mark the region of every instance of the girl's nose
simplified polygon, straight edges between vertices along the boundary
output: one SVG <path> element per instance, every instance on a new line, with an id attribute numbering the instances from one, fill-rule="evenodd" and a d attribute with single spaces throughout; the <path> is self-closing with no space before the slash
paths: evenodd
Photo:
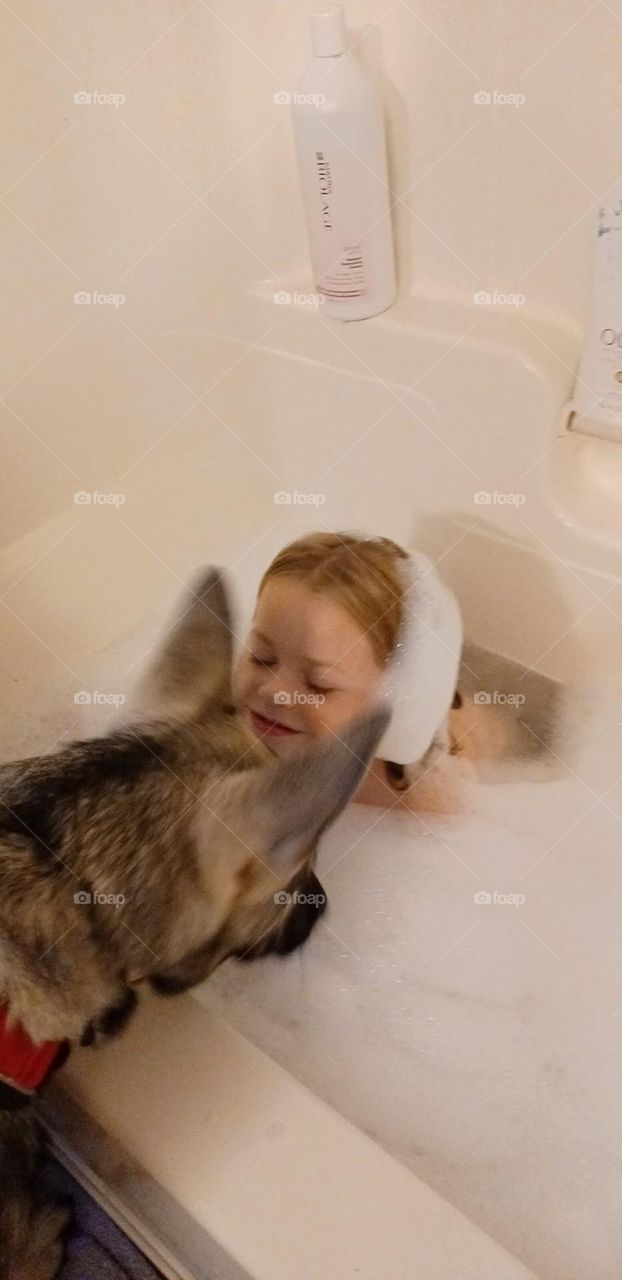
<path id="1" fill-rule="evenodd" d="M 296 682 L 292 675 L 282 668 L 277 668 L 265 673 L 265 680 L 263 680 L 259 690 L 261 695 L 269 704 L 278 705 L 292 704 L 297 687 Z"/>

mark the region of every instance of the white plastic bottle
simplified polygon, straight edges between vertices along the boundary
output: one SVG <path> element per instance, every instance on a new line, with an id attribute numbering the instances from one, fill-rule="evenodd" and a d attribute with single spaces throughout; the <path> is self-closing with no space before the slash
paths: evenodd
<path id="1" fill-rule="evenodd" d="M 313 57 L 294 94 L 292 107 L 296 148 L 315 287 L 323 299 L 322 312 L 345 321 L 368 318 L 387 309 L 396 298 L 396 282 L 387 170 L 383 107 L 380 90 L 355 55 L 347 50 L 347 37 L 342 5 L 311 16 Z"/>
<path id="2" fill-rule="evenodd" d="M 622 440 L 622 182 L 618 181 L 608 191 L 606 200 L 598 208 L 595 232 L 592 302 L 586 338 L 572 404 L 573 415 L 570 429 L 618 441 Z"/>

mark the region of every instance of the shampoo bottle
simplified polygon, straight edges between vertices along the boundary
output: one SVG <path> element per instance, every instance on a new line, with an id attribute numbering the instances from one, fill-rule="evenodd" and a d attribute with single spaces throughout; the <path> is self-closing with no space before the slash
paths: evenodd
<path id="1" fill-rule="evenodd" d="M 396 283 L 389 199 L 383 107 L 379 88 L 353 53 L 348 51 L 343 7 L 311 15 L 312 58 L 293 96 L 294 135 L 315 287 L 323 299 L 323 313 L 345 321 L 367 318 L 386 310 L 396 298 Z"/>
<path id="2" fill-rule="evenodd" d="M 609 189 L 609 203 L 599 206 L 596 227 L 591 310 L 588 322 L 588 330 L 572 404 L 571 429 L 615 440 L 622 441 L 622 182 Z"/>

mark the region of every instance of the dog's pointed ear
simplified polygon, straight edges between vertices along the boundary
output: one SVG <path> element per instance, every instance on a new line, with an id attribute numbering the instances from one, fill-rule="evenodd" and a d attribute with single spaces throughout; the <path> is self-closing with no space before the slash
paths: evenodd
<path id="1" fill-rule="evenodd" d="M 345 807 L 360 781 L 390 718 L 388 711 L 379 709 L 353 720 L 340 734 L 299 750 L 289 758 L 231 775 L 207 791 L 205 802 L 230 829 L 242 838 L 246 846 L 281 877 L 286 877 L 300 866 L 323 832 Z"/>
<path id="2" fill-rule="evenodd" d="M 200 572 L 190 586 L 180 609 L 172 621 L 139 683 L 133 701 L 135 714 L 143 716 L 174 716 L 178 718 L 189 718 L 200 713 L 202 708 L 215 698 L 231 700 L 231 675 L 233 627 L 224 573 L 221 569 L 211 567 Z"/>

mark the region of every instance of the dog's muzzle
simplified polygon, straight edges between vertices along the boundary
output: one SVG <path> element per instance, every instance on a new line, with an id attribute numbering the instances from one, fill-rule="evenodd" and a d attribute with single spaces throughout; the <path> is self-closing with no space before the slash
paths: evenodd
<path id="1" fill-rule="evenodd" d="M 59 1068 L 69 1055 L 68 1041 L 45 1041 L 35 1044 L 19 1024 L 8 1025 L 8 1007 L 0 1003 L 0 1110 L 14 1110 L 27 1104 L 42 1087 L 53 1071 Z"/>

